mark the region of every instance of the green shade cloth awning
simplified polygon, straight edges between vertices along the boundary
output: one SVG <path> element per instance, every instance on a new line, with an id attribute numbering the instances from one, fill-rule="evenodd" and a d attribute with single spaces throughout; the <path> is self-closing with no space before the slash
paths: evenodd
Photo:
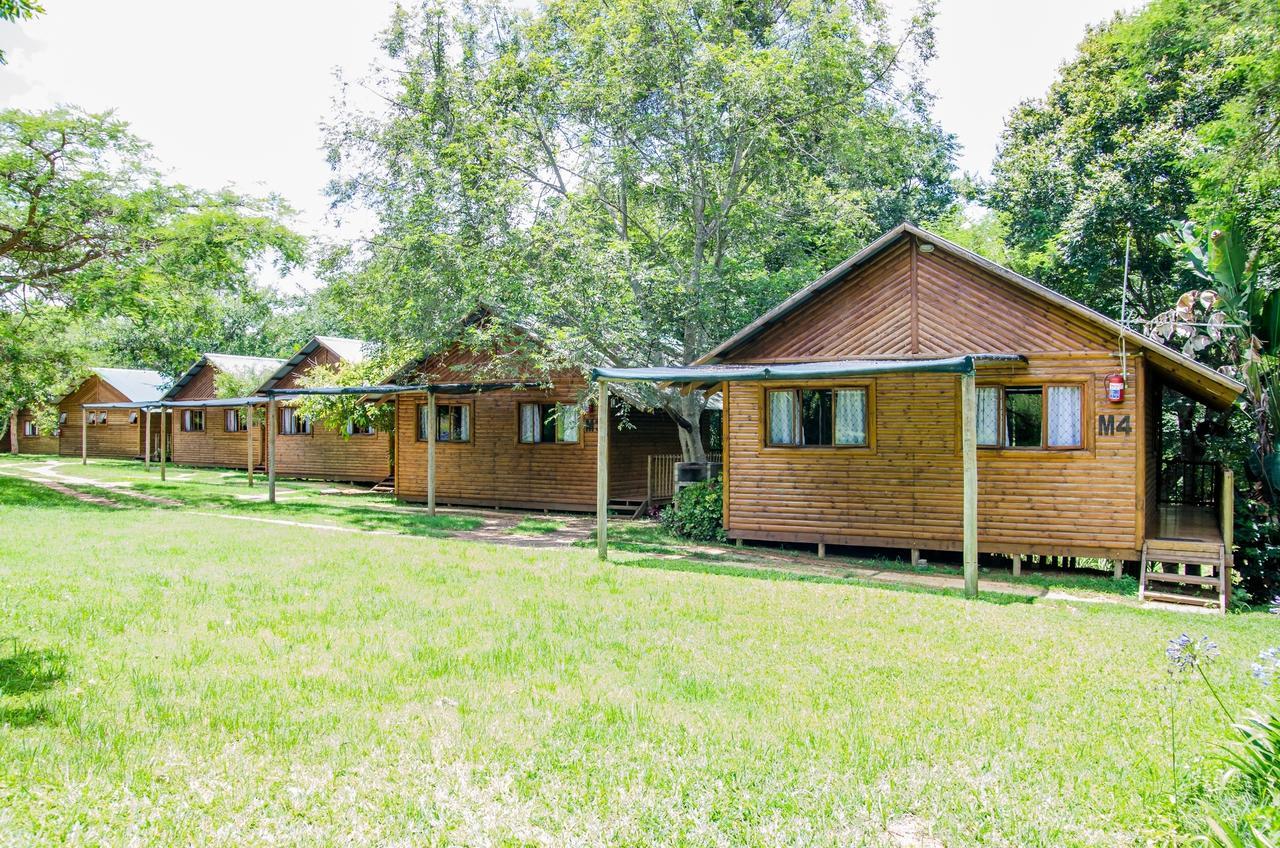
<path id="1" fill-rule="evenodd" d="M 655 382 L 685 384 L 711 384 L 721 382 L 752 382 L 834 378 L 895 373 L 932 373 L 973 374 L 977 362 L 1027 362 L 1026 357 L 1019 354 L 968 354 L 961 356 L 931 359 L 908 359 L 844 360 L 762 365 L 699 365 L 676 367 L 611 368 L 601 366 L 592 370 L 592 379 L 614 382 Z"/>

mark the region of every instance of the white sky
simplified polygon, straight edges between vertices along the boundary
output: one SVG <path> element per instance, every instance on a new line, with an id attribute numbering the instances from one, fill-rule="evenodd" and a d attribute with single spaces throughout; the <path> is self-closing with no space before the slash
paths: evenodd
<path id="1" fill-rule="evenodd" d="M 309 235 L 335 236 L 323 191 L 329 172 L 321 149 L 320 120 L 330 113 L 336 67 L 358 76 L 377 57 L 373 38 L 387 23 L 394 0 L 366 0 L 338 3 L 331 0 L 226 0 L 214 4 L 189 0 L 46 0 L 47 13 L 33 21 L 0 25 L 0 42 L 10 63 L 0 68 L 0 106 L 36 109 L 67 102 L 92 110 L 115 109 L 153 149 L 175 180 L 210 189 L 229 184 L 249 193 L 278 192 L 300 211 L 297 228 Z M 929 70 L 937 100 L 935 117 L 962 142 L 959 170 L 987 174 L 1005 115 L 1022 99 L 1041 95 L 1082 37 L 1086 27 L 1133 3 L 1119 0 L 941 0 L 936 24 L 938 56 Z M 299 272 L 284 283 L 287 290 L 315 284 L 308 272 Z M 888 0 L 904 16 L 914 4 L 909 0 Z"/>

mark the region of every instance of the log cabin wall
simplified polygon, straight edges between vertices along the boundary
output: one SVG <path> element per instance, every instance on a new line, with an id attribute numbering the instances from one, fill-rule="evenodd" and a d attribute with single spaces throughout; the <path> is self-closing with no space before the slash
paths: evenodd
<path id="1" fill-rule="evenodd" d="M 41 434 L 38 430 L 36 436 L 25 436 L 27 425 L 35 421 L 35 415 L 24 409 L 17 416 L 17 430 L 18 452 L 22 454 L 58 454 L 60 446 L 59 436 L 55 434 Z M 6 433 L 5 445 L 7 451 L 9 441 Z"/>
<path id="2" fill-rule="evenodd" d="M 867 357 L 923 357 L 981 352 L 1025 354 L 1028 364 L 979 366 L 977 385 L 1077 384 L 1083 388 L 1081 449 L 981 448 L 978 454 L 980 551 L 1135 558 L 1142 544 L 1147 500 L 1141 394 L 1132 381 L 1122 404 L 1107 403 L 1105 377 L 1117 370 L 1116 341 L 1098 327 L 962 259 L 942 252 L 920 253 L 908 236 L 727 356 L 725 362 L 760 363 Z M 773 447 L 765 445 L 765 386 L 737 383 L 729 391 L 727 438 L 727 532 L 731 538 L 950 550 L 961 548 L 962 472 L 960 449 L 959 381 L 954 375 L 904 374 L 863 379 L 804 383 L 805 387 L 865 386 L 868 392 L 868 447 Z M 1099 415 L 1111 416 L 1121 429 L 1100 434 Z"/>
<path id="3" fill-rule="evenodd" d="M 438 405 L 457 403 L 470 405 L 471 439 L 464 443 L 436 442 L 436 501 L 464 505 L 593 512 L 596 506 L 596 419 L 594 410 L 582 416 L 577 444 L 521 443 L 519 439 L 519 405 L 526 402 L 576 404 L 587 387 L 581 373 L 566 371 L 552 375 L 553 389 L 504 389 L 464 395 L 437 395 Z M 644 493 L 648 453 L 678 453 L 680 449 L 674 422 L 663 413 L 649 413 L 633 410 L 628 413 L 636 429 L 619 429 L 615 410 L 610 445 L 610 497 L 629 497 L 637 491 Z M 428 402 L 427 395 L 409 393 L 396 396 L 396 495 L 405 501 L 427 500 L 427 444 L 418 437 L 418 408 Z M 434 381 L 466 381 L 468 371 L 488 359 L 457 346 L 428 360 L 412 374 L 401 376 L 401 382 Z"/>
<path id="4" fill-rule="evenodd" d="M 371 435 L 347 435 L 316 423 L 311 434 L 283 435 L 276 420 L 276 471 L 281 476 L 357 482 L 380 482 L 388 476 L 391 466 L 391 434 L 376 431 Z M 301 376 L 314 367 L 339 365 L 342 359 L 322 344 L 310 355 L 281 378 L 273 387 L 280 390 L 299 387 Z"/>
<path id="5" fill-rule="evenodd" d="M 171 453 L 173 464 L 205 467 L 246 468 L 248 434 L 243 431 L 228 432 L 226 425 L 226 407 L 202 408 L 204 415 L 204 431 L 184 431 L 183 426 L 185 408 L 172 409 L 170 437 Z M 171 399 L 179 401 L 211 400 L 216 397 L 215 380 L 218 368 L 208 362 Z M 260 424 L 255 424 L 253 437 L 255 465 L 265 465 L 265 428 Z M 242 411 L 244 407 L 236 407 L 236 412 Z"/>
<path id="6" fill-rule="evenodd" d="M 126 409 L 90 410 L 99 422 L 105 417 L 106 423 L 93 423 L 88 426 L 85 448 L 89 457 L 131 459 L 140 457 L 142 449 L 141 422 L 141 411 Z M 59 416 L 66 416 L 59 429 L 58 453 L 65 456 L 81 456 L 82 404 L 127 402 L 128 398 L 94 374 L 85 380 L 79 387 L 59 402 Z"/>

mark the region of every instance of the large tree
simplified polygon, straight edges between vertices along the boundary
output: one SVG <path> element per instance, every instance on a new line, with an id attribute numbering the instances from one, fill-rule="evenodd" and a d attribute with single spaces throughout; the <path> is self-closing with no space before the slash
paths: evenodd
<path id="1" fill-rule="evenodd" d="M 330 129 L 336 204 L 371 209 L 379 222 L 372 240 L 353 251 L 334 285 L 354 313 L 382 338 L 421 341 L 483 299 L 494 300 L 538 331 L 544 365 L 595 363 L 629 366 L 689 363 L 743 324 L 894 223 L 937 216 L 952 202 L 953 140 L 929 121 L 929 99 L 914 75 L 932 50 L 928 7 L 893 38 L 879 3 L 830 0 L 809 3 L 658 0 L 619 4 L 595 0 L 550 0 L 526 16 L 494 4 L 398 11 L 384 39 L 388 67 L 353 91 L 376 93 L 379 106 L 364 112 L 346 104 Z M 686 456 L 703 456 L 698 427 L 706 399 L 672 391 L 648 397 L 680 423 Z"/>
<path id="2" fill-rule="evenodd" d="M 1159 237 L 1181 219 L 1234 219 L 1258 256 L 1261 278 L 1273 276 L 1280 239 L 1280 6 L 1272 0 L 1155 0 L 1139 10 L 1089 30 L 1075 58 L 1064 66 L 1044 98 L 1022 103 L 1007 122 L 986 202 L 1001 213 L 1009 245 L 1040 280 L 1114 316 L 1119 312 L 1121 271 L 1127 237 L 1132 233 L 1130 304 L 1147 318 L 1164 309 L 1191 283 Z"/>
<path id="3" fill-rule="evenodd" d="M 92 114 L 68 107 L 42 112 L 0 111 L 0 323 L 0 385 L 29 388 L 0 395 L 0 412 L 6 416 L 21 404 L 47 402 L 53 389 L 36 360 L 68 362 L 96 347 L 114 364 L 175 368 L 180 357 L 163 355 L 215 334 L 228 311 L 250 307 L 265 296 L 256 283 L 259 269 L 267 261 L 284 269 L 304 260 L 305 242 L 285 225 L 290 210 L 276 198 L 251 198 L 228 191 L 207 192 L 165 182 L 153 166 L 148 147 L 112 114 Z M 94 327 L 97 338 L 84 345 L 76 335 Z M 130 340 L 113 347 L 104 337 Z"/>

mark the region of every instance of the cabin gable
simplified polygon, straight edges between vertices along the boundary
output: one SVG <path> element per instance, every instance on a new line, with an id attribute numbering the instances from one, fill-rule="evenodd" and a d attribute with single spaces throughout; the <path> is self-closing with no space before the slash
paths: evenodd
<path id="1" fill-rule="evenodd" d="M 275 390 L 298 388 L 301 384 L 299 380 L 317 366 L 325 366 L 330 367 L 340 365 L 343 359 L 324 345 L 319 345 L 308 356 L 292 368 L 271 387 Z"/>
<path id="2" fill-rule="evenodd" d="M 218 372 L 217 367 L 205 360 L 194 375 L 180 388 L 176 391 L 171 399 L 179 401 L 200 400 L 213 399 L 216 395 L 215 378 Z"/>
<path id="3" fill-rule="evenodd" d="M 949 253 L 941 247 L 923 253 L 917 237 L 905 234 L 864 264 L 853 268 L 810 299 L 787 311 L 752 337 L 720 354 L 724 362 L 778 362 L 879 357 L 944 356 L 979 352 L 1027 354 L 1072 351 L 1107 352 L 1117 347 L 1118 340 L 1081 316 L 1001 278 L 967 258 Z"/>

